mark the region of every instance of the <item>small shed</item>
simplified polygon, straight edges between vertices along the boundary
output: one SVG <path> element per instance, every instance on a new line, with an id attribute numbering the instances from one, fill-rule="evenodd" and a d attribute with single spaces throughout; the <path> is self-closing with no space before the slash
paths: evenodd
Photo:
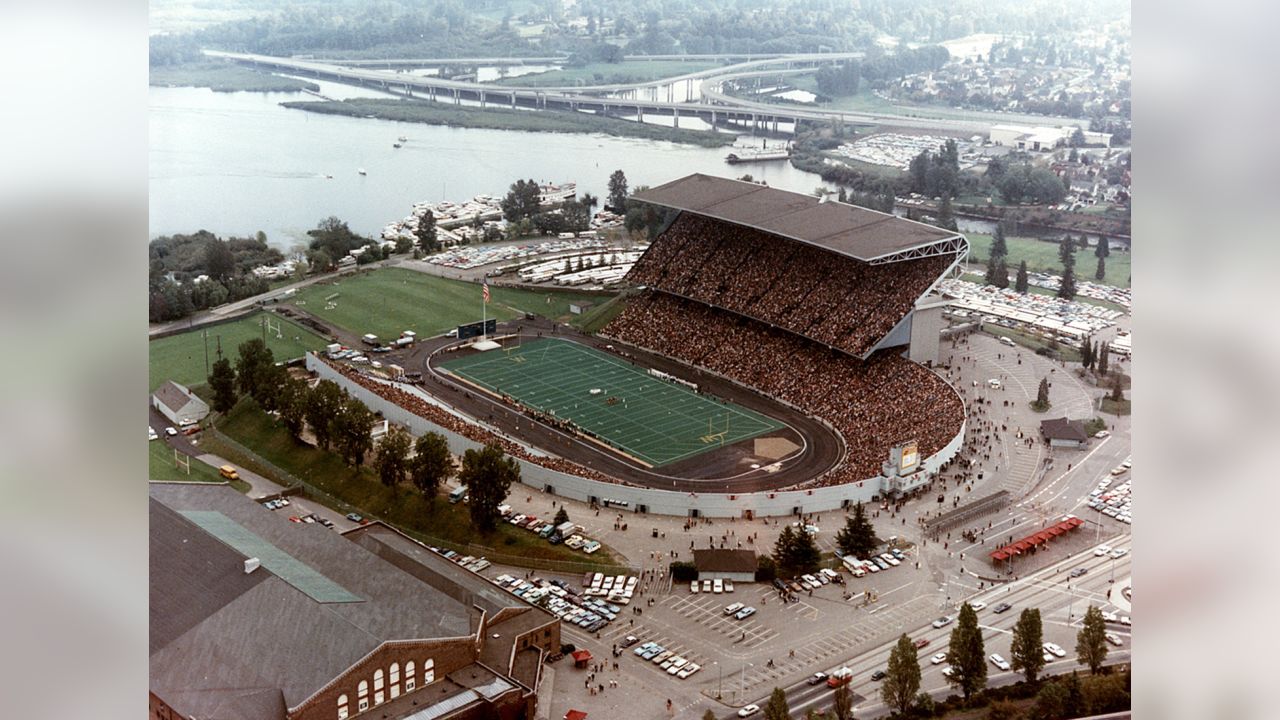
<path id="1" fill-rule="evenodd" d="M 737 582 L 754 582 L 758 563 L 755 551 L 747 549 L 694 549 L 694 561 L 700 579 L 719 579 Z"/>
<path id="2" fill-rule="evenodd" d="M 580 649 L 575 651 L 570 655 L 573 659 L 575 668 L 585 669 L 592 659 L 592 655 L 589 650 L 584 649 Z"/>
<path id="3" fill-rule="evenodd" d="M 594 306 L 594 302 L 584 301 L 570 303 L 569 308 L 571 314 L 580 315 L 589 311 Z"/>
<path id="4" fill-rule="evenodd" d="M 585 720 L 588 716 L 587 712 L 574 709 L 569 709 L 564 716 L 564 720 Z"/>
<path id="5" fill-rule="evenodd" d="M 1064 417 L 1046 420 L 1041 423 L 1041 434 L 1051 447 L 1082 448 L 1087 444 L 1088 436 L 1081 421 L 1068 420 Z"/>
<path id="6" fill-rule="evenodd" d="M 152 395 L 152 404 L 158 411 L 172 422 L 178 425 L 192 424 L 206 417 L 210 411 L 209 406 L 184 386 L 170 380 L 160 386 Z"/>

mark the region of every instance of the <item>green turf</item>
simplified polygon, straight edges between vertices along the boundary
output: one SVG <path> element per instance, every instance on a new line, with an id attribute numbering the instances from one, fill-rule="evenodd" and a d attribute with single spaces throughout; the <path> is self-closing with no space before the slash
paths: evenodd
<path id="1" fill-rule="evenodd" d="M 443 364 L 446 369 L 485 388 L 511 396 L 530 407 L 569 421 L 612 445 L 652 466 L 661 466 L 785 426 L 779 422 L 737 406 L 704 397 L 683 386 L 650 376 L 646 371 L 597 350 L 568 341 L 546 338 L 505 349 L 479 353 Z M 593 395 L 590 390 L 599 388 L 604 392 Z"/>
<path id="2" fill-rule="evenodd" d="M 405 330 L 412 330 L 422 337 L 438 335 L 460 324 L 480 320 L 482 316 L 482 296 L 479 284 L 452 280 L 401 268 L 386 268 L 345 277 L 332 282 L 318 283 L 300 290 L 293 301 L 298 307 L 354 334 L 372 333 L 382 338 L 395 339 Z M 491 286 L 491 301 L 487 309 L 488 317 L 503 320 L 519 317 L 523 312 L 532 312 L 546 317 L 557 318 L 568 314 L 568 304 L 581 301 L 603 302 L 604 297 L 575 293 L 550 292 L 545 293 Z"/>
<path id="3" fill-rule="evenodd" d="M 194 458 L 190 458 L 190 475 L 184 469 L 176 466 L 174 460 L 174 450 L 160 439 L 149 441 L 149 479 L 165 481 L 220 482 L 224 480 L 216 469 Z M 163 427 L 157 430 L 163 431 Z"/>
<path id="4" fill-rule="evenodd" d="M 148 350 L 149 358 L 149 385 L 152 390 L 170 379 L 187 386 L 199 385 L 207 381 L 205 346 L 207 341 L 209 365 L 218 359 L 216 352 L 220 342 L 223 354 L 235 362 L 238 345 L 250 339 L 263 337 L 261 319 L 267 313 L 257 313 L 239 320 L 150 341 Z M 322 349 L 328 340 L 307 329 L 280 316 L 270 315 L 272 327 L 279 321 L 282 338 L 277 338 L 274 332 L 267 333 L 267 345 L 272 351 L 276 360 L 281 361 L 302 357 L 305 351 Z"/>
<path id="5" fill-rule="evenodd" d="M 1062 275 L 1062 266 L 1058 257 L 1059 243 L 1019 237 L 1006 237 L 1008 252 L 1006 263 L 1010 270 L 1011 281 L 1021 261 L 1026 260 L 1029 272 L 1043 272 Z M 1106 260 L 1106 275 L 1101 284 L 1124 288 L 1130 287 L 1131 268 L 1130 255 L 1113 248 L 1111 254 Z M 1097 282 L 1094 278 L 1097 261 L 1094 255 L 1094 247 L 1076 249 L 1076 279 Z M 985 264 L 990 254 L 991 234 L 965 233 L 970 243 L 970 258 L 972 262 Z"/>

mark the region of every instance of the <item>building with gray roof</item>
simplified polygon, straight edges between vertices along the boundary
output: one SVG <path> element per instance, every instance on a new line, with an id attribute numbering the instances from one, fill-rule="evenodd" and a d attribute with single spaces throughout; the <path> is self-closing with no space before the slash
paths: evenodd
<path id="1" fill-rule="evenodd" d="M 354 719 L 377 710 L 378 718 L 463 718 L 532 716 L 542 658 L 560 648 L 559 619 L 498 588 L 389 527 L 376 523 L 340 534 L 319 524 L 294 523 L 221 484 L 152 483 L 150 490 L 150 682 L 152 718 Z M 529 654 L 539 660 L 529 672 Z"/>

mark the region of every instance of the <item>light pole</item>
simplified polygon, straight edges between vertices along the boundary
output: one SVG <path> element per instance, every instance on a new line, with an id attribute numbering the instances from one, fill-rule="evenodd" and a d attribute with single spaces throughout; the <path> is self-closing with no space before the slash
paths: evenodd
<path id="1" fill-rule="evenodd" d="M 745 695 L 745 687 L 744 683 L 745 671 L 748 667 L 752 667 L 755 665 L 753 663 L 749 663 L 743 667 L 740 672 L 740 689 L 739 693 Z"/>
<path id="2" fill-rule="evenodd" d="M 719 671 L 719 677 L 717 693 L 717 700 L 721 700 L 722 696 L 723 671 L 723 667 L 720 667 L 716 661 L 713 661 L 713 665 L 716 665 Z"/>

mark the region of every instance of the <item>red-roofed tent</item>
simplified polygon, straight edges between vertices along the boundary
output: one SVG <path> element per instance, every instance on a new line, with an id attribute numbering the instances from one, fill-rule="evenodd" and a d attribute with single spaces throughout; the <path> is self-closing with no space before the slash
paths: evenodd
<path id="1" fill-rule="evenodd" d="M 571 655 L 574 661 L 575 667 L 580 668 L 585 668 L 592 659 L 592 655 L 589 650 L 584 649 L 580 649 L 574 651 Z"/>
<path id="2" fill-rule="evenodd" d="M 564 720 L 586 720 L 588 713 L 574 709 L 569 709 L 564 716 Z"/>

